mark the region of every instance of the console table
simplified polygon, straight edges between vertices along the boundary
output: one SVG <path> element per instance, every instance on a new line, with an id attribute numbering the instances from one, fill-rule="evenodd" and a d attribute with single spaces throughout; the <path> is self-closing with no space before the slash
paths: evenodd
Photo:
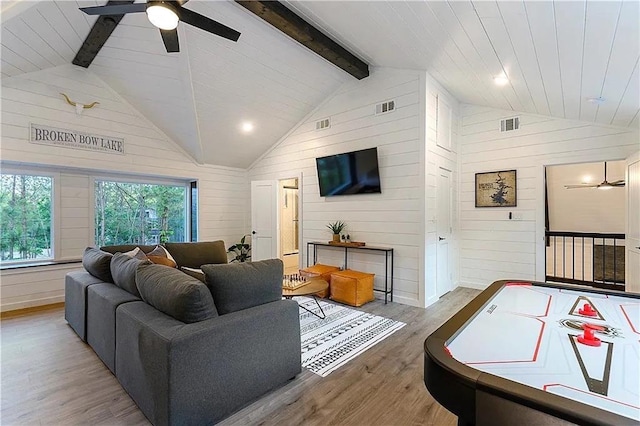
<path id="1" fill-rule="evenodd" d="M 317 251 L 318 247 L 327 247 L 345 250 L 344 251 L 344 268 L 348 269 L 348 254 L 349 250 L 364 250 L 381 252 L 385 254 L 385 286 L 384 290 L 373 289 L 375 291 L 384 293 L 385 299 L 385 304 L 387 304 L 387 297 L 391 301 L 393 301 L 393 269 L 394 249 L 386 247 L 364 246 L 350 246 L 311 241 L 312 242 L 307 242 L 307 258 L 306 260 L 307 266 L 310 266 L 310 247 L 313 247 L 313 264 L 317 264 Z"/>

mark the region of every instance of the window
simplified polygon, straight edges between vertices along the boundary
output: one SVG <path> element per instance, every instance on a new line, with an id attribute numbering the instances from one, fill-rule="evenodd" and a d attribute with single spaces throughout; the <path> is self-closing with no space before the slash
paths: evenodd
<path id="1" fill-rule="evenodd" d="M 21 174 L 10 174 L 2 173 L 0 185 L 0 263 L 49 259 L 53 259 L 52 240 L 52 196 L 53 178 L 49 176 L 44 176 Z"/>
<path id="2" fill-rule="evenodd" d="M 95 180 L 95 242 L 97 246 L 125 244 L 137 244 L 146 245 L 157 244 L 172 241 L 186 241 L 188 236 L 187 227 L 187 185 L 171 185 L 140 183 L 128 183 L 115 181 Z"/>

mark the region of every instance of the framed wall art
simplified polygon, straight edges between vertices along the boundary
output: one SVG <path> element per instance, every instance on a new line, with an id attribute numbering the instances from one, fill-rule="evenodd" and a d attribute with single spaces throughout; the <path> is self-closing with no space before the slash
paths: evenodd
<path id="1" fill-rule="evenodd" d="M 502 171 L 479 173 L 475 173 L 475 207 L 513 207 L 517 206 L 516 175 L 516 170 Z"/>

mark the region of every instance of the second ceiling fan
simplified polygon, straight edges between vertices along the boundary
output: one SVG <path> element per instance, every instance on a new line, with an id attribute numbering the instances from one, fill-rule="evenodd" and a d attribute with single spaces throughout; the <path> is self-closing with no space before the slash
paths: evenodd
<path id="1" fill-rule="evenodd" d="M 583 184 L 565 185 L 566 189 L 591 188 L 606 189 L 616 187 L 625 187 L 625 182 L 623 179 L 611 182 L 607 181 L 607 164 L 608 163 L 604 162 L 604 179 L 602 183 L 596 184 Z"/>
<path id="2" fill-rule="evenodd" d="M 145 3 L 111 4 L 100 6 L 80 8 L 87 15 L 121 15 L 129 13 L 135 13 L 146 12 L 150 22 L 159 29 L 167 52 L 179 52 L 179 45 L 177 29 L 178 22 L 181 21 L 216 35 L 236 42 L 240 36 L 239 32 L 216 21 L 183 7 L 188 0 L 180 1 L 158 1 L 150 0 Z"/>

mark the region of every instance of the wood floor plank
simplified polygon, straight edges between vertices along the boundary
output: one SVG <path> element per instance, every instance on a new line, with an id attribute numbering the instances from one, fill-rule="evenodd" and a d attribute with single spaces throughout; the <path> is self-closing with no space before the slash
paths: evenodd
<path id="1" fill-rule="evenodd" d="M 426 310 L 393 303 L 385 305 L 380 300 L 364 305 L 362 310 L 407 323 L 404 327 L 324 378 L 305 370 L 293 380 L 240 410 L 221 423 L 226 426 L 301 424 L 310 425 L 455 425 L 458 419 L 432 399 L 423 383 L 423 343 L 428 335 L 480 292 L 458 287 Z M 64 310 L 61 306 L 50 309 L 29 311 L 19 315 L 3 317 L 0 323 L 1 349 L 1 379 L 0 420 L 3 425 L 149 425 L 148 421 L 89 346 L 80 340 L 64 320 Z"/>

